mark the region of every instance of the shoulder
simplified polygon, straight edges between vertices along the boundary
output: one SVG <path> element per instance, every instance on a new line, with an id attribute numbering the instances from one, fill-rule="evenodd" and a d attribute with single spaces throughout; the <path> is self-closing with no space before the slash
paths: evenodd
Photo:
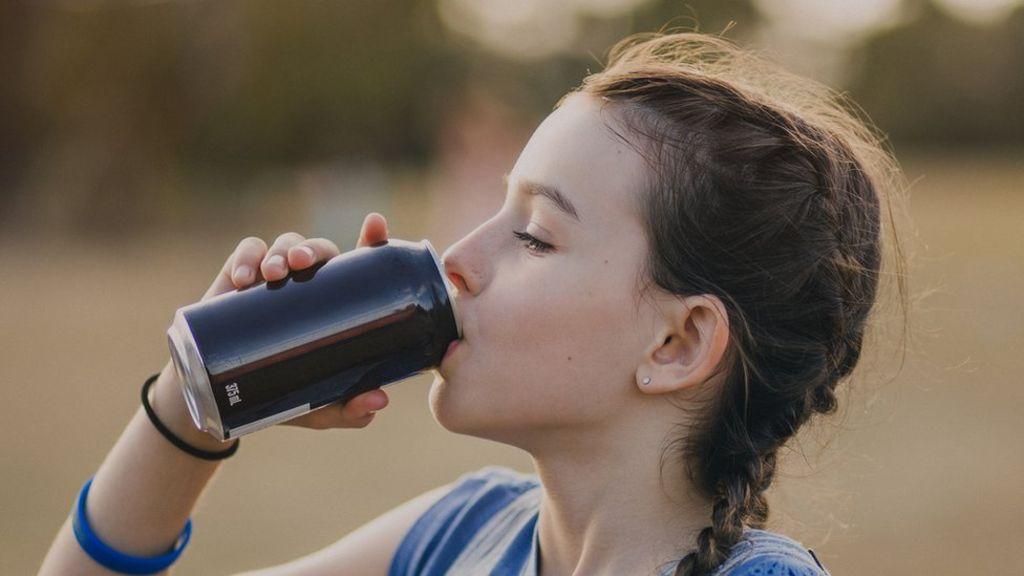
<path id="1" fill-rule="evenodd" d="M 486 527 L 497 522 L 507 525 L 524 523 L 539 505 L 539 480 L 535 474 L 528 474 L 503 466 L 489 465 L 462 474 L 449 484 L 450 489 L 417 519 L 398 546 L 389 571 L 389 576 L 441 574 L 465 551 L 476 546 L 477 541 L 491 533 Z"/>
<path id="2" fill-rule="evenodd" d="M 768 574 L 775 574 L 789 576 L 830 576 L 830 574 L 807 547 L 798 541 L 779 533 L 756 529 L 745 529 L 743 538 L 734 547 L 729 557 L 716 574 L 723 576 L 750 576 Z"/>
<path id="3" fill-rule="evenodd" d="M 488 465 L 481 468 L 463 473 L 450 484 L 451 489 L 427 511 L 422 519 L 425 525 L 429 520 L 449 521 L 453 515 L 470 516 L 479 516 L 502 508 L 523 494 L 539 487 L 540 483 L 536 475 L 520 472 L 504 466 Z"/>
<path id="4" fill-rule="evenodd" d="M 514 492 L 523 492 L 540 486 L 540 481 L 536 474 L 521 472 L 505 466 L 495 465 L 489 465 L 464 473 L 453 482 L 454 488 L 465 491 L 481 489 Z"/>

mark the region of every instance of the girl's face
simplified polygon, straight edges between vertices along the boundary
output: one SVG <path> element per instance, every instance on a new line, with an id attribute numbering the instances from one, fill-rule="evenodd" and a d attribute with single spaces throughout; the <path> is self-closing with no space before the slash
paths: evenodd
<path id="1" fill-rule="evenodd" d="M 508 176 L 505 202 L 499 211 L 443 253 L 444 266 L 457 289 L 455 297 L 465 336 L 444 360 L 430 389 L 430 406 L 436 420 L 448 430 L 512 443 L 525 442 L 530 433 L 609 426 L 637 403 L 636 371 L 656 330 L 655 312 L 637 299 L 638 276 L 647 245 L 635 204 L 647 170 L 641 157 L 612 133 L 600 116 L 601 99 L 577 92 L 566 99 L 534 132 Z"/>

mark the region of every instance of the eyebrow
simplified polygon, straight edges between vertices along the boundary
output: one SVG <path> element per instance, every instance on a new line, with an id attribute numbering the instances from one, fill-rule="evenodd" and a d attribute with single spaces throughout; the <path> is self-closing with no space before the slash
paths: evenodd
<path id="1" fill-rule="evenodd" d="M 521 178 L 517 178 L 518 187 L 531 195 L 538 195 L 548 199 L 555 207 L 576 221 L 582 222 L 574 205 L 558 188 Z M 503 176 L 503 180 L 507 185 L 510 180 L 510 175 L 506 172 Z"/>

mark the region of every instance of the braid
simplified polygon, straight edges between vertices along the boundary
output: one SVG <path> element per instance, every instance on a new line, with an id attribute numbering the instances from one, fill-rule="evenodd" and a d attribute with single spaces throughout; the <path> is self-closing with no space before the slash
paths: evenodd
<path id="1" fill-rule="evenodd" d="M 745 526 L 762 529 L 768 517 L 769 508 L 765 493 L 774 476 L 776 461 L 775 449 L 761 456 L 752 455 L 737 469 L 719 477 L 712 499 L 712 524 L 698 533 L 696 550 L 686 555 L 676 566 L 675 576 L 709 576 L 729 557 L 733 547 L 742 537 Z"/>
<path id="2" fill-rule="evenodd" d="M 858 362 L 862 351 L 866 320 L 874 303 L 879 280 L 878 271 L 881 265 L 879 203 L 875 187 L 868 174 L 860 169 L 853 152 L 842 140 L 822 131 L 816 131 L 825 157 L 831 161 L 825 162 L 820 172 L 825 175 L 825 189 L 831 192 L 824 200 L 826 213 L 834 231 L 834 249 L 823 270 L 827 278 L 818 285 L 831 288 L 834 308 L 830 316 L 833 336 L 828 353 L 830 362 L 819 384 L 812 389 L 809 398 L 810 408 L 819 413 L 832 413 L 838 408 L 834 390 L 838 382 L 850 374 Z"/>

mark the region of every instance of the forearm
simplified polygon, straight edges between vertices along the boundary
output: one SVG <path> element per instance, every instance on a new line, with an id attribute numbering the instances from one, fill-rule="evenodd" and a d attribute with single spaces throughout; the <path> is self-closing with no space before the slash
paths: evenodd
<path id="1" fill-rule="evenodd" d="M 96 472 L 86 503 L 88 521 L 99 538 L 113 548 L 132 555 L 153 556 L 165 553 L 172 547 L 203 490 L 219 466 L 220 461 L 204 460 L 188 454 L 174 446 L 157 431 L 140 406 L 124 431 Z M 196 447 L 220 452 L 231 446 L 193 428 L 172 365 L 169 361 L 151 389 L 151 403 L 157 415 L 176 435 Z M 40 575 L 61 574 L 115 574 L 93 561 L 81 548 L 72 533 L 70 514 L 50 548 L 40 570 Z M 74 500 L 73 496 L 67 500 L 69 512 Z"/>

